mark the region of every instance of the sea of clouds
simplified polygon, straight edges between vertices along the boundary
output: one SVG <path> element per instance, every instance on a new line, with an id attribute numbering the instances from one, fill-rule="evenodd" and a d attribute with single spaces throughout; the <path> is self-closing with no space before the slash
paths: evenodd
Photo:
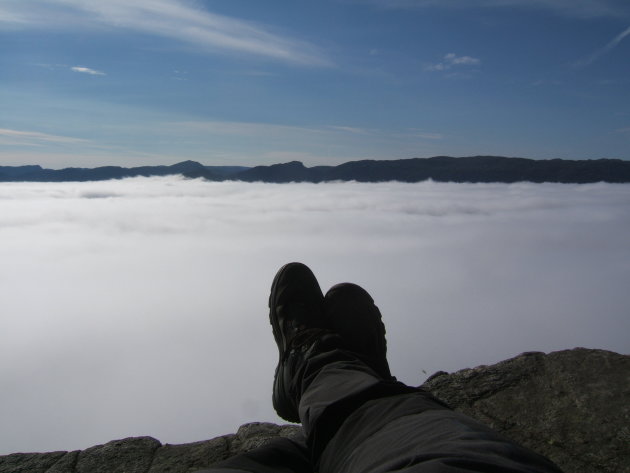
<path id="1" fill-rule="evenodd" d="M 390 364 L 400 380 L 416 386 L 437 370 L 451 371 L 499 361 L 528 350 L 551 351 L 580 346 L 630 352 L 630 185 L 390 183 L 252 184 L 231 182 L 215 183 L 169 177 L 81 183 L 4 183 L 0 185 L 0 420 L 0 454 L 22 451 L 73 450 L 129 436 L 150 435 L 169 443 L 184 443 L 233 432 L 248 421 L 279 421 L 271 406 L 272 376 L 278 357 L 268 320 L 267 300 L 271 281 L 278 268 L 288 261 L 303 261 L 315 271 L 324 291 L 334 283 L 352 280 L 370 291 L 382 311 L 387 328 Z"/>

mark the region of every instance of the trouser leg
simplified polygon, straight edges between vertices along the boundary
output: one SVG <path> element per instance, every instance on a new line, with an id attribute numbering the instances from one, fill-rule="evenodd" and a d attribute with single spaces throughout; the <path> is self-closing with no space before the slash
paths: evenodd
<path id="1" fill-rule="evenodd" d="M 322 473 L 344 473 L 405 471 L 423 473 L 449 473 L 469 471 L 489 472 L 558 473 L 558 469 L 543 457 L 508 440 L 478 421 L 452 410 L 425 391 L 407 386 L 391 378 L 386 360 L 385 332 L 380 313 L 369 294 L 357 285 L 346 283 L 333 287 L 325 296 L 325 310 L 340 338 L 329 338 L 317 353 L 306 360 L 302 378 L 299 412 L 313 463 Z"/>
<path id="2" fill-rule="evenodd" d="M 425 391 L 393 381 L 384 381 L 350 352 L 332 349 L 310 360 L 304 373 L 306 384 L 300 403 L 300 414 L 315 470 L 324 473 L 380 473 L 398 471 L 425 473 L 485 472 L 532 473 L 559 473 L 559 469 L 543 457 L 510 441 L 483 424 L 463 414 L 453 411 Z"/>

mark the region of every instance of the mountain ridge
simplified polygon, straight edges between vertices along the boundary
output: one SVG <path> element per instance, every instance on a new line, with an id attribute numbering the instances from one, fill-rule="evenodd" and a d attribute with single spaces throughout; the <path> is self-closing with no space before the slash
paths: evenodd
<path id="1" fill-rule="evenodd" d="M 416 182 L 431 180 L 439 182 L 504 183 L 524 182 L 589 183 L 597 182 L 630 183 L 630 161 L 618 159 L 571 160 L 561 159 L 536 160 L 527 158 L 492 156 L 478 156 L 462 157 L 436 156 L 429 158 L 412 158 L 389 160 L 366 160 L 350 161 L 337 165 L 307 167 L 300 161 L 254 166 L 205 166 L 198 162 L 189 160 L 170 165 L 129 167 L 113 166 L 102 166 L 94 168 L 83 168 L 71 167 L 57 170 L 43 168 L 39 165 L 9 166 L 0 166 L 0 182 L 59 182 L 94 181 L 144 176 L 182 175 L 188 178 L 201 178 L 211 181 L 234 180 L 248 182 L 286 183 L 291 182 L 310 182 L 314 183 L 336 181 L 381 182 L 389 181 Z"/>

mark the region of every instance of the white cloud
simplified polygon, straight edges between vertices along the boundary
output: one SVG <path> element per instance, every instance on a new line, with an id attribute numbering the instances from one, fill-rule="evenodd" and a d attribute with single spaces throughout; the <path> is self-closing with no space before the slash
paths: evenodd
<path id="1" fill-rule="evenodd" d="M 458 56 L 453 53 L 449 53 L 444 58 L 447 63 L 453 65 L 479 65 L 481 61 L 479 59 L 468 56 Z"/>
<path id="2" fill-rule="evenodd" d="M 371 132 L 363 128 L 347 126 L 329 126 L 330 129 L 353 134 L 364 135 L 370 134 Z"/>
<path id="3" fill-rule="evenodd" d="M 7 145 L 18 145 L 37 146 L 46 143 L 70 144 L 87 143 L 87 140 L 72 137 L 48 134 L 39 132 L 8 129 L 0 129 L 0 143 Z"/>
<path id="4" fill-rule="evenodd" d="M 444 57 L 442 62 L 426 66 L 424 70 L 431 71 L 446 71 L 451 69 L 456 66 L 477 66 L 481 64 L 480 59 L 469 56 L 458 56 L 454 53 L 447 53 Z"/>
<path id="5" fill-rule="evenodd" d="M 99 76 L 103 75 L 107 75 L 106 74 L 100 71 L 85 67 L 79 66 L 70 67 L 72 71 L 86 74 L 91 75 L 97 75 Z"/>
<path id="6" fill-rule="evenodd" d="M 384 315 L 392 370 L 402 381 L 417 385 L 429 373 L 494 362 L 530 349 L 546 351 L 582 346 L 628 352 L 630 294 L 626 289 L 630 274 L 627 236 L 630 231 L 630 187 L 623 185 L 445 184 L 429 182 L 414 184 L 273 184 L 213 183 L 169 178 L 82 183 L 6 183 L 0 186 L 0 261 L 0 295 L 3 323 L 0 333 L 0 417 L 8 428 L 0 429 L 0 452 L 70 450 L 133 435 L 151 435 L 170 443 L 194 441 L 232 432 L 246 421 L 278 421 L 271 408 L 271 383 L 277 355 L 267 316 L 266 301 L 273 273 L 286 261 L 302 260 L 313 268 L 325 290 L 338 281 L 355 281 L 371 292 Z"/>
<path id="7" fill-rule="evenodd" d="M 616 46 L 625 38 L 630 35 L 630 27 L 629 27 L 621 33 L 610 42 L 608 46 L 610 48 L 612 48 Z"/>
<path id="8" fill-rule="evenodd" d="M 7 5 L 3 5 L 5 6 L 0 6 L 0 27 L 5 26 L 15 25 L 17 28 L 21 25 L 26 25 L 30 23 L 28 16 L 14 10 Z"/>
<path id="9" fill-rule="evenodd" d="M 91 0 L 8 0 L 8 4 L 3 7 L 6 16 L 0 19 L 0 23 L 17 26 L 41 28 L 87 28 L 93 25 L 121 28 L 169 38 L 195 45 L 199 49 L 212 52 L 244 53 L 264 58 L 297 64 L 315 66 L 330 66 L 330 61 L 314 46 L 306 42 L 274 33 L 266 26 L 213 13 L 188 0 L 109 0 L 105 2 L 95 2 Z"/>
<path id="10" fill-rule="evenodd" d="M 630 36 L 630 27 L 629 27 L 619 34 L 605 46 L 591 55 L 576 62 L 575 67 L 584 67 L 590 65 L 604 55 L 608 53 L 618 46 L 620 42 L 624 40 L 628 36 Z"/>

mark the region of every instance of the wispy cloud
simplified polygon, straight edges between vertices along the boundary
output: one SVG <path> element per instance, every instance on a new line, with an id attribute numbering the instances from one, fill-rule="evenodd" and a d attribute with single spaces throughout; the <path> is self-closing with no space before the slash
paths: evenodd
<path id="1" fill-rule="evenodd" d="M 283 136 L 289 134 L 309 134 L 322 133 L 323 130 L 313 127 L 303 127 L 268 123 L 246 122 L 216 121 L 198 121 L 178 122 L 171 124 L 171 130 L 179 132 L 189 132 L 196 133 L 201 132 L 220 135 L 233 135 L 261 137 Z"/>
<path id="2" fill-rule="evenodd" d="M 10 0 L 8 4 L 0 8 L 0 23 L 23 27 L 50 28 L 76 28 L 94 25 L 122 28 L 138 32 L 160 36 L 191 44 L 204 51 L 217 52 L 243 53 L 274 60 L 309 66 L 328 66 L 332 64 L 319 49 L 310 43 L 274 33 L 266 26 L 210 12 L 187 0 L 109 0 L 105 2 L 97 2 L 90 0 L 22 0 L 18 2 Z M 56 21 L 50 22 L 51 16 Z"/>
<path id="3" fill-rule="evenodd" d="M 630 35 L 630 27 L 629 27 L 619 34 L 605 46 L 592 54 L 576 62 L 575 65 L 577 67 L 584 67 L 590 65 L 601 57 L 608 53 L 618 46 L 620 42 Z"/>
<path id="4" fill-rule="evenodd" d="M 440 140 L 444 139 L 444 135 L 440 133 L 426 132 L 417 130 L 413 130 L 409 132 L 402 135 L 404 136 L 413 137 L 430 140 Z"/>
<path id="5" fill-rule="evenodd" d="M 71 67 L 71 70 L 75 72 L 84 73 L 84 74 L 101 76 L 106 75 L 105 73 L 100 71 L 85 67 L 79 66 L 73 66 L 75 67 Z"/>
<path id="6" fill-rule="evenodd" d="M 381 129 L 344 125 L 312 126 L 296 126 L 277 124 L 249 122 L 234 122 L 218 121 L 201 121 L 179 122 L 169 124 L 168 131 L 178 133 L 204 133 L 216 135 L 231 135 L 245 137 L 270 138 L 281 138 L 285 139 L 307 137 L 320 139 L 327 135 L 332 138 L 332 135 L 351 135 L 369 136 L 376 138 L 398 138 L 402 137 L 438 140 L 443 138 L 443 134 L 414 129 L 410 129 L 403 133 L 393 132 Z"/>
<path id="7" fill-rule="evenodd" d="M 457 66 L 476 66 L 481 64 L 480 59 L 469 56 L 458 56 L 454 53 L 449 53 L 444 56 L 443 61 L 435 64 L 431 64 L 425 67 L 425 70 L 430 71 L 446 71 L 451 69 Z"/>
<path id="8" fill-rule="evenodd" d="M 352 126 L 329 126 L 321 132 L 330 130 L 351 135 L 356 135 L 369 136 L 374 138 L 387 139 L 398 139 L 403 138 L 408 139 L 433 140 L 441 140 L 445 137 L 442 133 L 430 132 L 423 130 L 410 128 L 401 132 L 394 132 L 381 129 L 369 128 L 364 128 Z"/>
<path id="9" fill-rule="evenodd" d="M 0 129 L 0 143 L 7 145 L 16 145 L 39 146 L 52 143 L 63 144 L 87 143 L 87 140 L 65 136 L 55 135 L 32 131 L 25 131 L 9 129 Z"/>
<path id="10" fill-rule="evenodd" d="M 15 25 L 13 26 L 25 25 L 31 22 L 29 17 L 31 15 L 25 15 L 18 11 L 16 11 L 8 5 L 2 5 L 0 8 L 0 30 L 3 25 L 4 26 Z"/>
<path id="11" fill-rule="evenodd" d="M 333 130 L 339 131 L 353 134 L 364 135 L 370 134 L 370 131 L 363 128 L 348 126 L 330 126 L 329 128 Z"/>
<path id="12" fill-rule="evenodd" d="M 582 18 L 611 17 L 630 16 L 630 7 L 625 0 L 355 0 L 356 2 L 372 4 L 382 8 L 398 9 L 421 8 L 506 8 L 511 7 L 527 9 L 552 11 L 560 15 Z"/>

